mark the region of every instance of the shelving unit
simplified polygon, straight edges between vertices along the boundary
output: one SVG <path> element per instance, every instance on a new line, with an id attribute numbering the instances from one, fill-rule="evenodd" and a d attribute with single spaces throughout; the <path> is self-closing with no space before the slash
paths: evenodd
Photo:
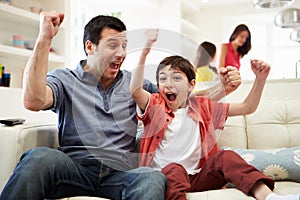
<path id="1" fill-rule="evenodd" d="M 43 10 L 59 10 L 65 13 L 66 11 L 66 6 L 69 0 L 29 0 L 25 2 L 21 0 L 14 0 L 11 5 L 0 3 L 0 19 L 1 17 L 0 26 L 1 26 L 0 33 L 0 63 L 6 67 L 4 68 L 9 70 L 11 74 L 11 81 L 10 86 L 18 88 L 22 87 L 22 74 L 27 61 L 33 51 L 27 49 L 15 47 L 12 44 L 12 39 L 13 35 L 22 35 L 25 40 L 35 40 L 39 30 L 39 15 L 30 11 L 30 6 L 34 6 L 40 8 Z M 68 43 L 68 37 L 66 37 L 67 29 L 69 23 L 65 21 L 55 37 L 52 44 L 55 52 L 49 54 L 49 64 L 48 69 L 49 71 L 55 68 L 63 68 L 66 64 L 66 52 L 68 52 L 65 44 Z"/>
<path id="2" fill-rule="evenodd" d="M 28 23 L 32 23 L 35 24 L 39 22 L 39 18 L 38 14 L 33 13 L 29 11 L 19 8 L 6 4 L 0 3 L 0 16 L 2 20 L 4 18 L 11 21 L 16 21 Z"/>
<path id="3" fill-rule="evenodd" d="M 4 56 L 8 58 L 13 58 L 17 56 L 19 58 L 17 59 L 23 60 L 23 59 L 27 61 L 32 52 L 31 50 L 24 49 L 11 46 L 7 45 L 0 45 L 0 57 Z M 65 58 L 62 56 L 57 55 L 52 53 L 50 53 L 49 58 L 49 62 L 55 64 L 60 64 L 65 62 Z"/>
<path id="4" fill-rule="evenodd" d="M 194 35 L 198 35 L 196 34 L 200 31 L 199 27 L 192 19 L 194 15 L 199 13 L 200 11 L 191 1 L 181 0 L 180 3 L 181 16 L 180 20 L 181 24 L 181 33 L 192 40 L 195 40 Z"/>
<path id="5" fill-rule="evenodd" d="M 199 27 L 195 24 L 188 20 L 184 18 L 181 18 L 181 27 L 182 33 L 189 35 L 189 33 L 193 33 L 199 31 Z"/>

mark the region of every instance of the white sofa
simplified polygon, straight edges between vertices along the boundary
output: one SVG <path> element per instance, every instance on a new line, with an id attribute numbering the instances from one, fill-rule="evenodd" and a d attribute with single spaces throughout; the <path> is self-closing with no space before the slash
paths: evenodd
<path id="1" fill-rule="evenodd" d="M 21 99 L 21 89 L 13 88 L 0 87 L 0 119 L 15 118 L 23 118 L 26 120 L 23 125 L 18 125 L 10 127 L 4 125 L 0 125 L 0 164 L 1 168 L 0 173 L 0 190 L 1 192 L 8 179 L 12 173 L 19 159 L 23 152 L 34 147 L 39 146 L 48 146 L 53 148 L 57 147 L 57 119 L 56 114 L 50 111 L 40 112 L 33 112 L 25 109 L 22 104 Z"/>
<path id="2" fill-rule="evenodd" d="M 225 129 L 219 137 L 218 141 L 219 147 L 223 146 L 244 149 L 270 149 L 286 147 L 288 148 L 293 147 L 300 146 L 300 80 L 294 80 L 268 81 L 263 94 L 262 100 L 257 111 L 251 115 L 228 118 Z M 17 125 L 10 128 L 0 124 L 0 160 L 1 164 L 0 177 L 0 192 L 2 190 L 12 172 L 22 153 L 27 150 L 36 146 L 45 146 L 57 148 L 57 118 L 51 111 L 33 112 L 25 110 L 21 103 L 21 89 L 4 88 L 0 87 L 1 104 L 0 105 L 0 119 L 15 117 L 24 117 L 27 121 L 22 125 Z M 243 200 L 254 199 L 233 188 L 227 188 L 229 189 L 215 190 L 205 192 L 189 193 L 187 199 L 219 200 L 234 199 Z M 276 181 L 275 191 L 280 194 L 286 194 L 291 193 L 295 194 L 300 193 L 300 183 L 292 181 Z M 222 100 L 228 102 L 239 101 L 244 98 L 251 86 L 251 82 L 244 82 L 237 91 Z M 65 198 L 72 200 L 87 199 L 100 199 L 102 198 L 82 197 Z"/>

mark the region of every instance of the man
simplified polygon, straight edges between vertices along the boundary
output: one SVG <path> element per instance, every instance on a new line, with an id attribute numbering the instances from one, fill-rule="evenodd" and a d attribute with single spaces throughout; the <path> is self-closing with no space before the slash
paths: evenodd
<path id="1" fill-rule="evenodd" d="M 47 74 L 48 56 L 51 43 L 59 28 L 64 18 L 64 14 L 52 11 L 41 13 L 40 31 L 32 55 L 27 64 L 24 74 L 24 104 L 27 109 L 36 111 L 50 109 L 58 114 L 59 124 L 59 150 L 41 147 L 30 150 L 23 155 L 13 174 L 2 192 L 0 199 L 33 199 L 58 198 L 81 195 L 102 197 L 112 199 L 163 199 L 166 181 L 162 173 L 146 167 L 138 168 L 138 156 L 135 150 L 137 121 L 135 117 L 136 113 L 136 105 L 131 97 L 129 88 L 131 72 L 119 70 L 126 56 L 126 47 L 127 43 L 126 28 L 122 21 L 116 18 L 107 16 L 98 16 L 91 19 L 85 27 L 83 43 L 87 59 L 80 62 L 75 70 L 59 69 Z M 233 91 L 240 83 L 239 73 L 228 70 L 222 75 L 224 81 L 226 93 Z M 156 86 L 145 80 L 143 88 L 150 92 L 157 92 Z M 224 94 L 221 90 L 216 96 Z"/>

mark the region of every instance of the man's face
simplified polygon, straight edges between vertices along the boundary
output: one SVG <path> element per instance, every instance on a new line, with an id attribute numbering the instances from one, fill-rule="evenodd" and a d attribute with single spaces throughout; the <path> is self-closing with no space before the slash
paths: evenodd
<path id="1" fill-rule="evenodd" d="M 91 51 L 87 51 L 88 53 L 88 64 L 94 74 L 99 77 L 101 82 L 105 82 L 109 81 L 110 82 L 114 81 L 126 56 L 126 52 L 127 40 L 126 32 L 119 32 L 113 29 L 107 28 L 102 31 L 100 40 L 97 46 L 93 44 L 93 47 Z"/>
<path id="2" fill-rule="evenodd" d="M 186 107 L 187 105 L 187 99 L 189 95 L 190 92 L 194 89 L 195 85 L 195 79 L 190 82 L 189 82 L 187 77 L 186 74 L 181 71 L 177 69 L 172 68 L 169 66 L 165 66 L 167 67 L 162 68 L 159 73 L 158 76 L 158 86 L 160 94 L 162 95 L 166 102 L 169 107 L 174 111 L 175 111 L 180 108 Z"/>

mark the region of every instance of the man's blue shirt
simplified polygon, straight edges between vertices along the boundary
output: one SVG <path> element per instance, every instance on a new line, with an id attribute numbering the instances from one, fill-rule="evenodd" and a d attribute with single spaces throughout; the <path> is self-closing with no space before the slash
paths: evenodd
<path id="1" fill-rule="evenodd" d="M 136 134 L 137 130 L 136 105 L 131 96 L 129 88 L 131 76 L 130 72 L 123 70 L 119 72 L 115 81 L 107 90 L 104 90 L 100 82 L 90 73 L 83 71 L 82 67 L 86 64 L 86 60 L 80 62 L 75 70 L 66 69 L 58 69 L 51 72 L 47 75 L 47 85 L 52 89 L 54 98 L 54 103 L 51 109 L 58 114 L 59 144 L 59 149 L 67 154 L 74 159 L 92 159 L 96 158 L 108 166 L 121 170 L 127 170 L 138 166 L 138 156 L 135 150 Z M 145 79 L 143 88 L 152 93 L 157 91 L 157 87 Z"/>

